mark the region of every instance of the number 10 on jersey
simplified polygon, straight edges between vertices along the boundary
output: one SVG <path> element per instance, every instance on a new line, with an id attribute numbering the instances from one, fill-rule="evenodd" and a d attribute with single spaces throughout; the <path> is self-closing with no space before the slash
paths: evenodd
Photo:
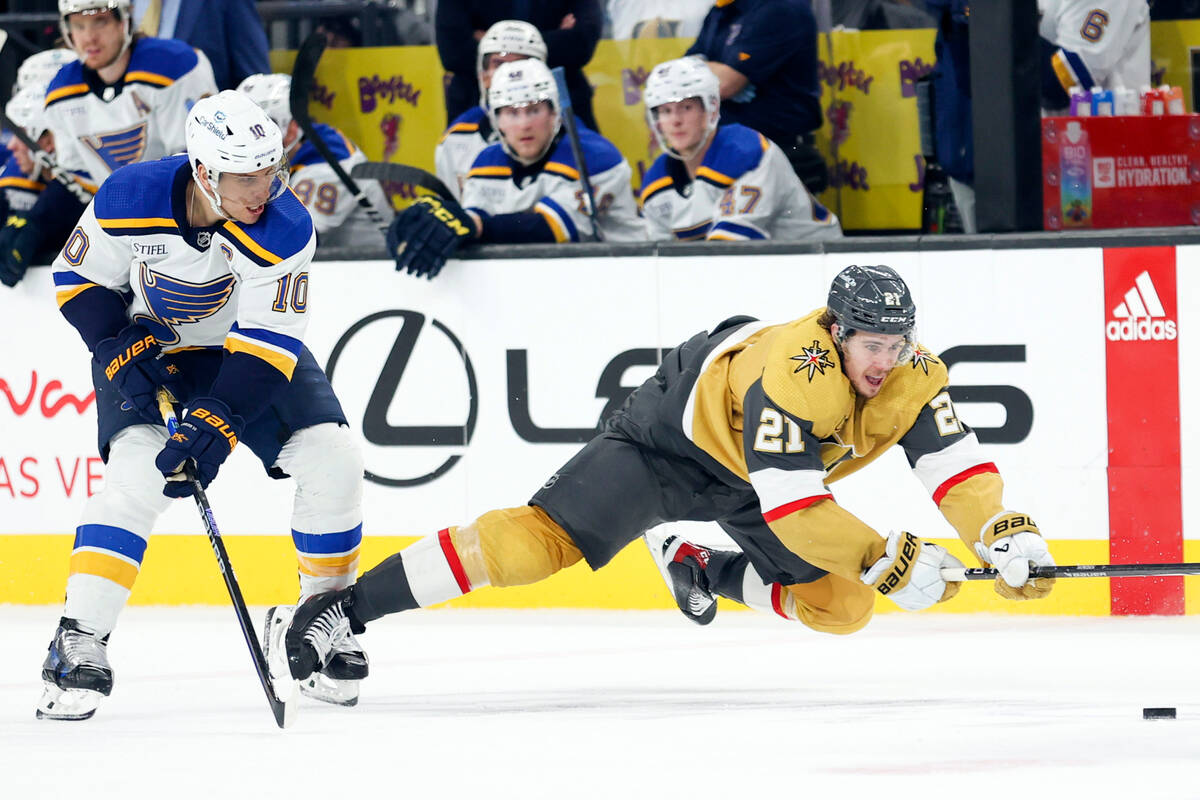
<path id="1" fill-rule="evenodd" d="M 302 272 L 295 276 L 289 275 L 282 276 L 277 282 L 277 292 L 271 310 L 282 313 L 287 312 L 289 304 L 295 313 L 304 313 L 307 305 L 308 272 Z M 289 286 L 291 289 L 289 299 Z"/>

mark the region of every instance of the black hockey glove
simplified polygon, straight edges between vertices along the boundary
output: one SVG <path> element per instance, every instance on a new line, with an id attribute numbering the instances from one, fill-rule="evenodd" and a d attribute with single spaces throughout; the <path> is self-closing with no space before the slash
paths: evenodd
<path id="1" fill-rule="evenodd" d="M 396 260 L 396 268 L 418 276 L 434 277 L 462 244 L 470 240 L 474 233 L 474 222 L 462 207 L 452 199 L 422 196 L 412 205 L 396 216 L 390 225 L 387 236 L 387 249 Z"/>
<path id="2" fill-rule="evenodd" d="M 202 488 L 206 488 L 216 476 L 220 467 L 237 444 L 245 425 L 243 418 L 233 414 L 226 404 L 215 398 L 197 398 L 188 403 L 188 413 L 180 420 L 176 433 L 169 437 L 155 460 L 155 466 L 167 479 L 162 494 L 175 498 L 192 496 L 193 490 L 184 473 L 183 466 L 189 458 L 195 463 L 197 476 Z"/>
<path id="3" fill-rule="evenodd" d="M 39 242 L 39 237 L 34 226 L 30 225 L 24 216 L 13 214 L 7 218 L 5 226 L 0 231 L 0 282 L 10 287 L 15 287 L 23 277 L 28 267 L 33 261 Z"/>
<path id="4" fill-rule="evenodd" d="M 159 387 L 167 388 L 174 396 L 179 396 L 180 371 L 175 364 L 161 354 L 161 348 L 147 327 L 141 325 L 130 325 L 113 337 L 102 340 L 95 347 L 94 360 L 104 372 L 110 383 L 120 394 L 126 403 L 148 423 L 162 424 L 155 393 Z"/>

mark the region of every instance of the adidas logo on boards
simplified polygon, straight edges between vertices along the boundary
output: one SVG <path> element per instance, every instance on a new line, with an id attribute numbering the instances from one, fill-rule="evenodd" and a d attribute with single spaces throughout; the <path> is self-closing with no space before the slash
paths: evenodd
<path id="1" fill-rule="evenodd" d="M 1166 318 L 1165 310 L 1148 272 L 1143 270 L 1136 278 L 1133 286 L 1125 293 L 1123 301 L 1114 308 L 1105 329 L 1106 337 L 1111 341 L 1154 341 L 1175 340 L 1177 336 L 1176 321 Z"/>

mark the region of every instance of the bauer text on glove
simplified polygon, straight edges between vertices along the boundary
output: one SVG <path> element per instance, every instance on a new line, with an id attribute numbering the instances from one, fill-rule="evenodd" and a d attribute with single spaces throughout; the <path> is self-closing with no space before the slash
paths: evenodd
<path id="1" fill-rule="evenodd" d="M 924 541 L 912 534 L 904 531 L 893 531 L 888 535 L 885 554 L 860 575 L 862 582 L 871 586 L 906 610 L 917 611 L 949 599 L 958 592 L 962 583 L 945 581 L 939 572 L 943 568 L 963 568 L 963 564 L 941 546 Z"/>
<path id="2" fill-rule="evenodd" d="M 1049 594 L 1055 582 L 1053 578 L 1029 578 L 1030 566 L 1054 566 L 1055 563 L 1037 526 L 1028 515 L 1011 511 L 1005 511 L 996 515 L 982 526 L 979 542 L 974 545 L 978 557 L 985 563 L 993 565 L 999 573 L 994 585 L 996 592 L 1007 599 L 1021 600 L 1042 598 Z"/>

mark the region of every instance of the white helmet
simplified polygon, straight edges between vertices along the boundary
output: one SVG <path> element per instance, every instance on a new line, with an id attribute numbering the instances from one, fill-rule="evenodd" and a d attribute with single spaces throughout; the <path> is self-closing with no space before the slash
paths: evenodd
<path id="1" fill-rule="evenodd" d="M 233 90 L 224 90 L 218 94 L 198 100 L 189 113 L 185 129 L 187 152 L 196 184 L 217 214 L 227 219 L 220 207 L 219 181 L 223 173 L 246 174 L 275 166 L 268 203 L 280 196 L 287 188 L 288 171 L 282 141 L 282 133 L 265 111 L 246 95 Z M 211 191 L 205 189 L 199 178 L 198 167 L 204 164 Z"/>
<path id="2" fill-rule="evenodd" d="M 30 56 L 23 61 L 18 69 L 15 90 L 19 91 L 34 85 L 39 85 L 44 88 L 52 81 L 63 65 L 76 61 L 77 57 L 74 51 L 66 48 L 58 48 L 41 51 Z"/>
<path id="3" fill-rule="evenodd" d="M 477 73 L 480 91 L 480 105 L 487 108 L 487 89 L 483 84 L 483 75 L 487 62 L 487 57 L 492 54 L 517 54 L 545 62 L 548 54 L 547 47 L 538 29 L 530 23 L 517 20 L 502 20 L 491 26 L 480 40 L 477 50 Z"/>
<path id="4" fill-rule="evenodd" d="M 546 146 L 548 148 L 561 127 L 561 109 L 556 82 L 550 70 L 544 62 L 533 59 L 526 59 L 503 64 L 494 73 L 488 95 L 488 114 L 494 130 L 500 131 L 497 116 L 499 110 L 506 107 L 522 107 L 548 101 L 555 117 L 554 132 Z M 523 159 L 511 148 L 504 135 L 500 133 L 500 141 L 505 151 L 513 158 L 526 165 L 534 163 L 545 155 L 545 150 L 534 159 Z"/>
<path id="5" fill-rule="evenodd" d="M 292 120 L 290 105 L 291 75 L 279 73 L 266 74 L 259 73 L 246 77 L 238 86 L 236 90 L 245 94 L 266 112 L 269 117 L 274 121 L 286 138 L 286 131 Z"/>
<path id="6" fill-rule="evenodd" d="M 21 128 L 35 143 L 47 127 L 43 112 L 46 87 L 34 85 L 25 87 L 16 93 L 8 102 L 5 107 L 5 115 Z"/>
<path id="7" fill-rule="evenodd" d="M 107 11 L 112 11 L 125 27 L 124 43 L 121 53 L 128 47 L 132 40 L 133 34 L 131 7 L 131 0 L 58 0 L 58 6 L 60 21 L 60 29 L 64 40 L 68 46 L 74 48 L 74 44 L 70 35 L 68 20 L 69 15 L 77 13 L 95 13 Z"/>
<path id="8" fill-rule="evenodd" d="M 661 63 L 654 67 L 647 79 L 644 91 L 644 103 L 647 122 L 660 146 L 669 156 L 680 159 L 690 158 L 705 144 L 716 128 L 720 114 L 719 80 L 702 60 L 694 57 L 686 57 Z M 699 144 L 689 153 L 680 153 L 670 146 L 657 125 L 655 109 L 666 103 L 679 102 L 691 98 L 698 98 L 702 103 L 707 116 L 706 134 Z"/>

